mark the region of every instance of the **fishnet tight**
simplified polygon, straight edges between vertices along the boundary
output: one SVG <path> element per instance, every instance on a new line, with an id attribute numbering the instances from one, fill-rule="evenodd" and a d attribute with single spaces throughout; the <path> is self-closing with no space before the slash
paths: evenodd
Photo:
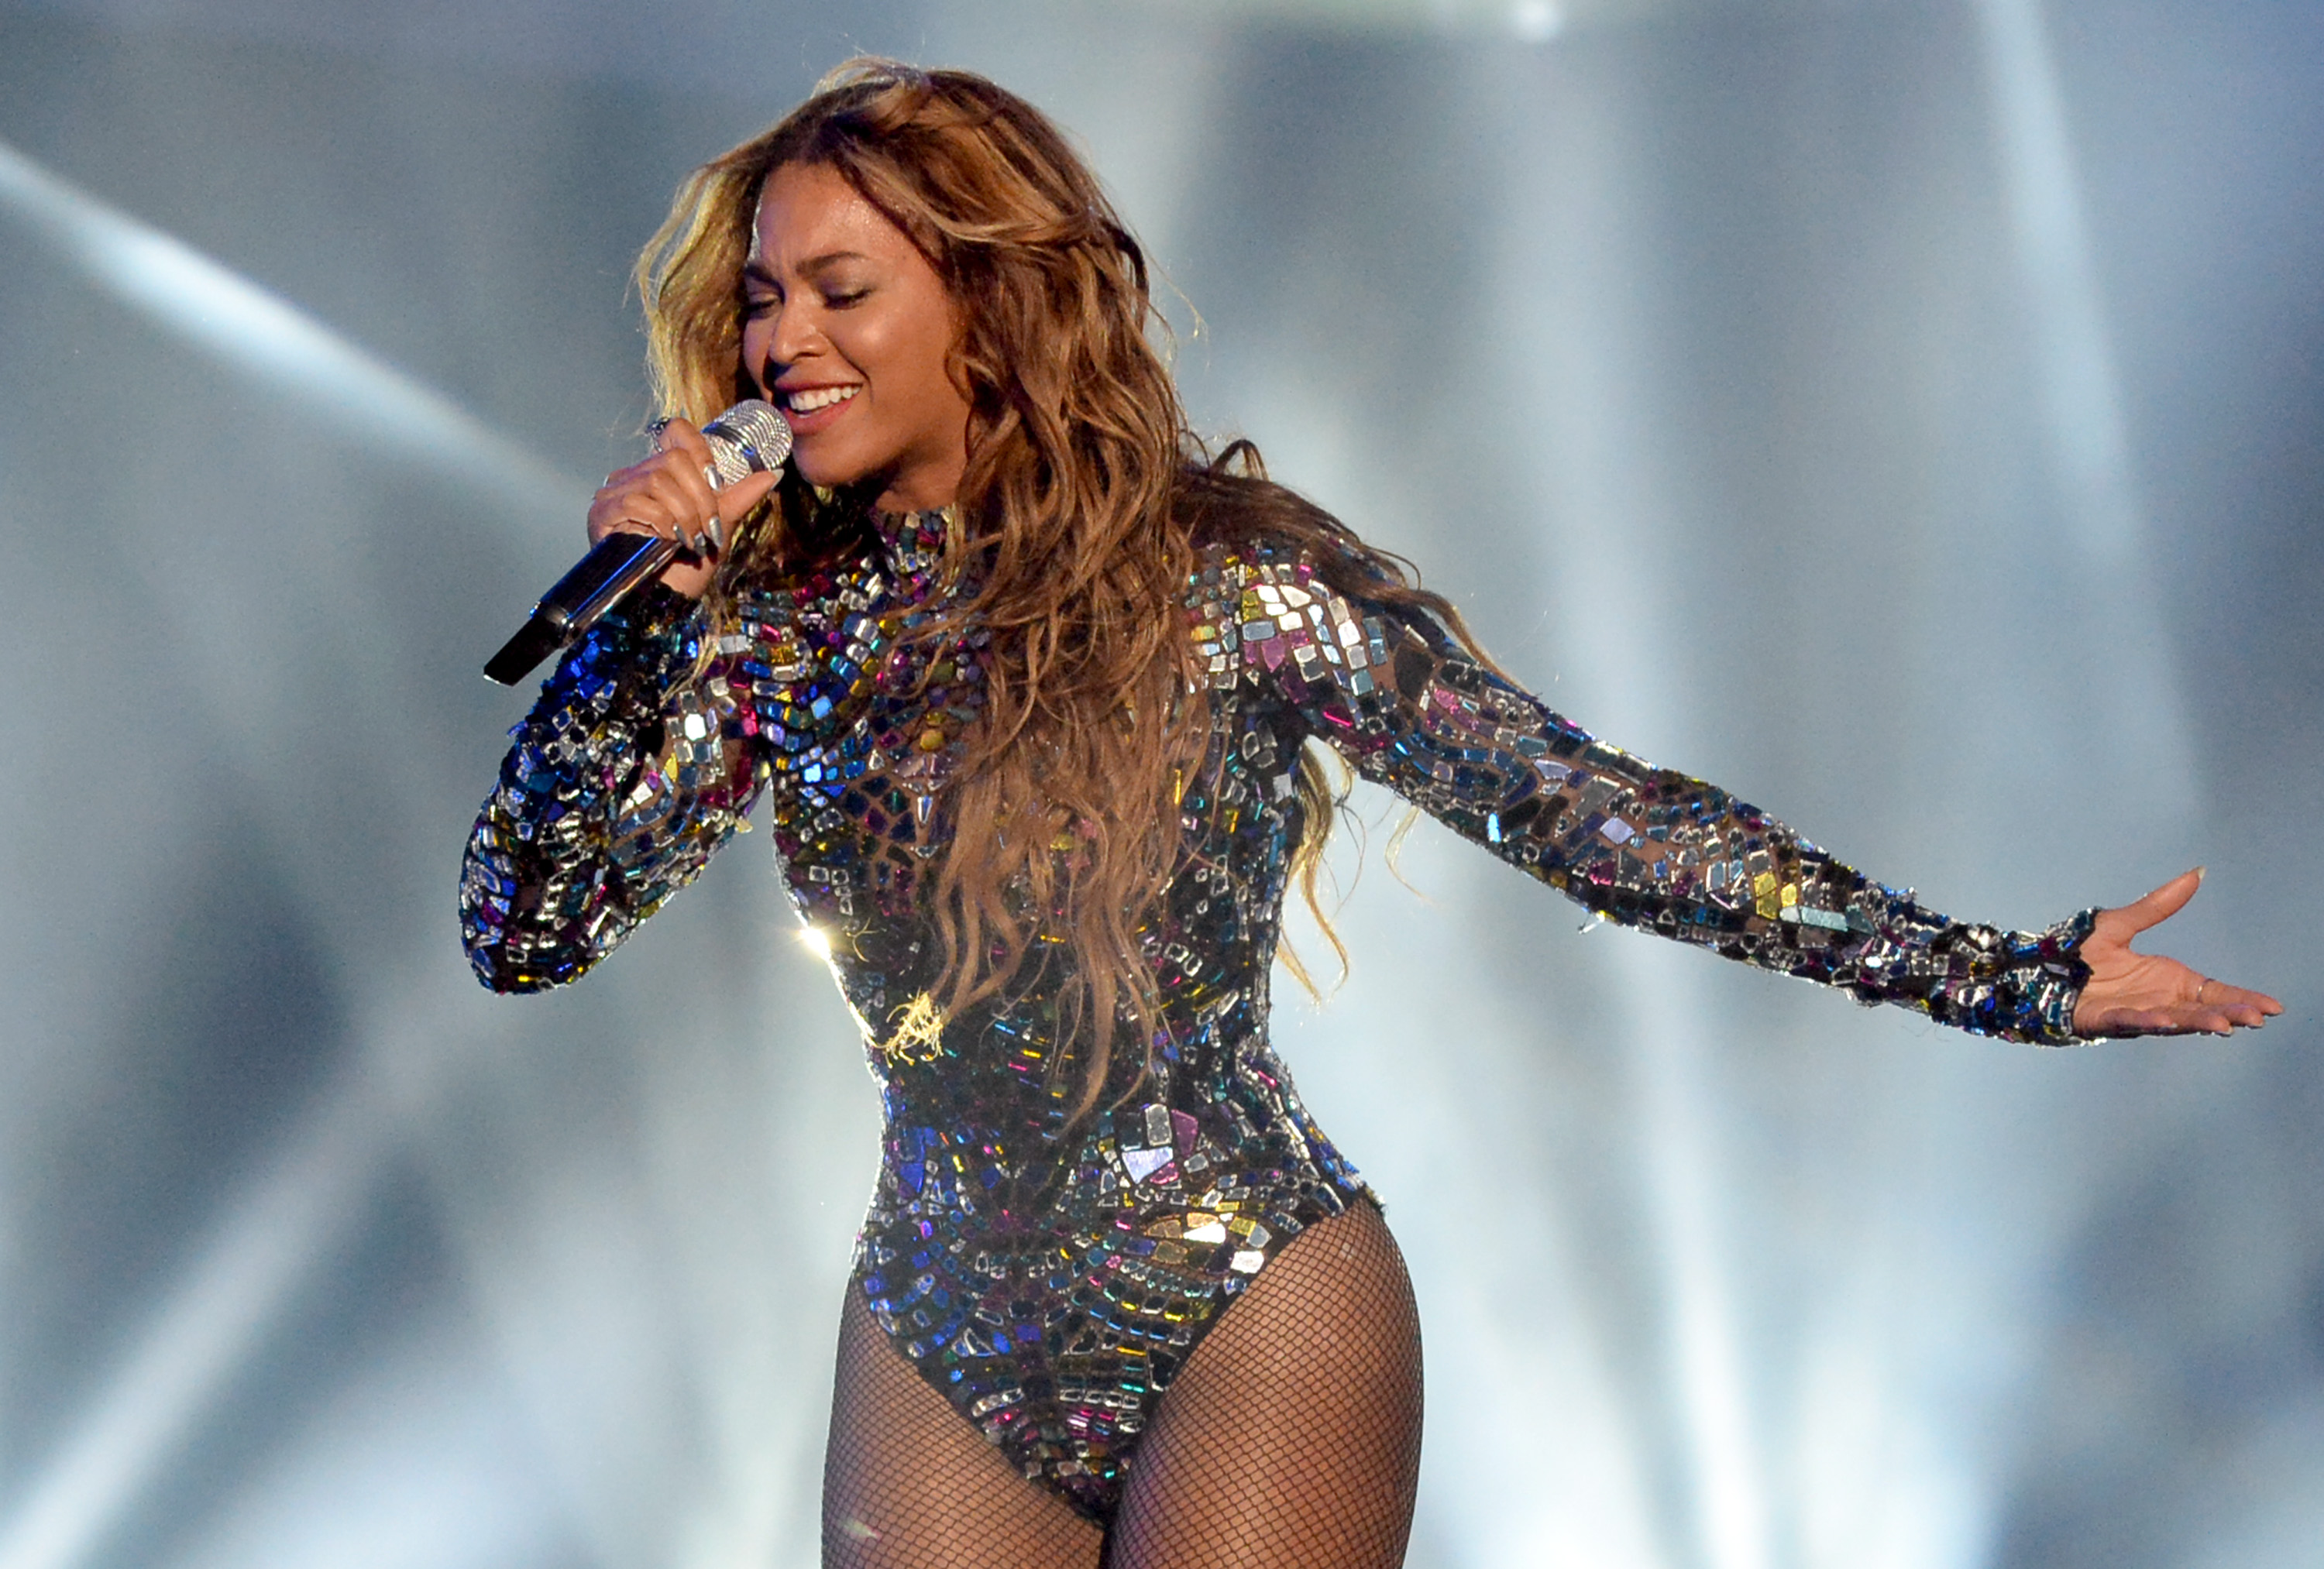
<path id="1" fill-rule="evenodd" d="M 889 1345 L 853 1289 L 844 1310 L 824 1494 L 824 1564 L 833 1569 L 1396 1569 L 1402 1562 L 1416 1489 L 1421 1424 L 1421 1358 L 1417 1315 L 1401 1256 L 1377 1207 L 1362 1203 L 1311 1227 L 1273 1259 L 1202 1342 L 1159 1407 L 1139 1450 L 1112 1528 L 1102 1532 L 1046 1488 L 1028 1482 Z"/>

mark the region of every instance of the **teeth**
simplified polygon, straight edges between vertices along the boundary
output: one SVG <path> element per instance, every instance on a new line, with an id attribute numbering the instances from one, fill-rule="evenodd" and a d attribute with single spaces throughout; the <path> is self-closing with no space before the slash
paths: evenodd
<path id="1" fill-rule="evenodd" d="M 851 398 L 860 390 L 860 386 L 844 386 L 799 390 L 788 395 L 786 400 L 788 408 L 794 411 L 803 413 L 812 412 L 844 401 Z"/>

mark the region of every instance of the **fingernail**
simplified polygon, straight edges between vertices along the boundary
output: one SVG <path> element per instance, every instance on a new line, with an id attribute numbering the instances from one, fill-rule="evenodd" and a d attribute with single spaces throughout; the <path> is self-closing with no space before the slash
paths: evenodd
<path id="1" fill-rule="evenodd" d="M 2207 867 L 2200 866 L 2194 869 L 2200 885 L 2207 874 Z"/>

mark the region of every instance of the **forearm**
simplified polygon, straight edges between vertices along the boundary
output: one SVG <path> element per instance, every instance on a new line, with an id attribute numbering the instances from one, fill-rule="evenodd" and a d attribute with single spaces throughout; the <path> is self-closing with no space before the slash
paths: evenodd
<path id="1" fill-rule="evenodd" d="M 691 602 L 663 589 L 642 594 L 625 615 L 607 617 L 560 664 L 530 715 L 516 729 L 495 790 L 484 803 L 467 847 L 461 884 L 463 935 L 472 964 L 484 985 L 503 993 L 538 990 L 576 978 L 613 947 L 674 888 L 692 876 L 733 825 L 716 722 L 689 689 L 696 626 Z"/>
<path id="2" fill-rule="evenodd" d="M 1473 701 L 1497 720 L 1485 757 L 1470 764 L 1473 797 L 1480 784 L 1486 820 L 1475 836 L 1509 860 L 1616 922 L 1712 949 L 1723 956 L 1845 989 L 1862 1002 L 1903 1005 L 1965 1031 L 2053 1045 L 2071 1041 L 2073 1005 L 2088 976 L 2078 951 L 2090 927 L 2087 912 L 2044 931 L 2019 931 L 1948 918 L 1836 859 L 1768 815 L 1695 778 L 1657 768 L 1583 735 L 1522 693 L 1487 675 Z M 1529 735 L 1548 748 L 1529 757 L 1521 748 Z M 1443 790 L 1434 778 L 1413 791 L 1418 796 Z"/>
<path id="3" fill-rule="evenodd" d="M 1725 956 L 1844 988 L 1863 1001 L 1897 1003 L 1962 1029 L 2048 1043 L 2071 1040 L 2072 1008 L 2088 975 L 2078 956 L 2087 915 L 2041 934 L 1948 921 L 1837 861 L 1777 821 L 1706 783 L 1650 765 L 1599 741 L 1492 671 L 1418 609 L 1339 593 L 1302 562 L 1259 552 L 1247 561 L 1224 561 L 1194 601 L 1197 642 L 1213 680 L 1268 686 L 1368 778 L 1388 786 L 1462 834 L 1614 921 L 1714 950 Z"/>
<path id="4" fill-rule="evenodd" d="M 1967 1031 L 2055 1045 L 2072 1040 L 2072 1008 L 2088 975 L 2077 952 L 2089 928 L 2087 913 L 2044 932 L 2016 931 L 1946 918 L 1832 858 L 1775 820 L 1706 783 L 1645 763 L 1589 737 L 1481 670 L 1466 693 L 1446 684 L 1460 673 L 1438 666 L 1417 709 L 1427 742 L 1408 732 L 1398 739 L 1424 757 L 1460 752 L 1450 781 L 1414 769 L 1383 746 L 1368 770 L 1507 859 L 1618 922 L 1710 948 L 1723 956 L 1842 988 L 1863 1002 L 1897 1004 Z M 1353 744 L 1368 739 L 1360 720 Z"/>

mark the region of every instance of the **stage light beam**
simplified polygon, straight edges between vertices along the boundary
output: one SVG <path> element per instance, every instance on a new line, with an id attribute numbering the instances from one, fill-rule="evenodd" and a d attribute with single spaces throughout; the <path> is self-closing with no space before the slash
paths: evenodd
<path id="1" fill-rule="evenodd" d="M 586 511 L 591 489 L 496 431 L 449 399 L 346 339 L 308 313 L 173 236 L 120 210 L 0 142 L 0 212 L 10 213 L 112 295 L 202 351 L 328 417 L 349 435 L 483 490 L 507 509 L 564 526 Z"/>

